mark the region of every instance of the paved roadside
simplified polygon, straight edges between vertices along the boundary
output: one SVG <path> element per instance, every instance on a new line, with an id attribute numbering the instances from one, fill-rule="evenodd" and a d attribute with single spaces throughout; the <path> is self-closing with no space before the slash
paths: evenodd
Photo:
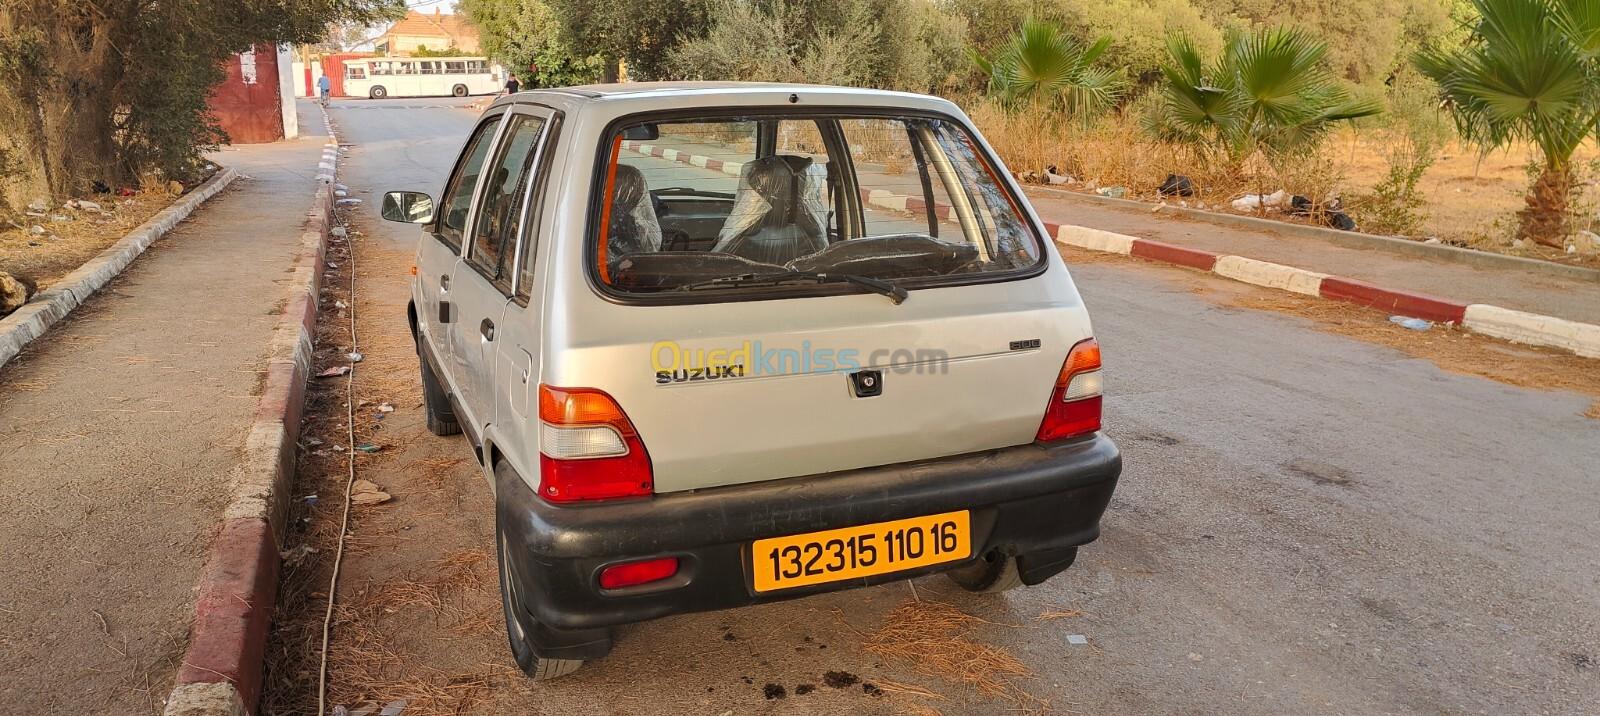
<path id="1" fill-rule="evenodd" d="M 1468 303 L 1485 303 L 1587 323 L 1600 323 L 1600 283 L 1511 268 L 1483 268 L 1373 250 L 1350 248 L 1284 233 L 1223 226 L 1200 220 L 1168 216 L 1146 209 L 1110 206 L 1063 191 L 1028 189 L 1028 198 L 1045 221 L 1079 225 L 1222 254 L 1237 255 L 1323 273 L 1351 277 L 1386 287 L 1424 293 Z"/>
<path id="2" fill-rule="evenodd" d="M 294 142 L 230 148 L 213 157 L 242 173 L 236 183 L 155 244 L 125 272 L 0 372 L 0 487 L 7 495 L 0 507 L 0 671 L 0 713 L 150 713 L 159 711 L 185 646 L 200 565 L 222 507 L 229 497 L 228 480 L 256 406 L 268 344 L 282 301 L 325 135 L 313 104 L 302 103 L 302 137 Z"/>

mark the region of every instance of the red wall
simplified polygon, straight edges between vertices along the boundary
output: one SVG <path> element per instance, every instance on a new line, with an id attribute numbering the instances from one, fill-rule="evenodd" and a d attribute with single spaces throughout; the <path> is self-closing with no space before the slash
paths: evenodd
<path id="1" fill-rule="evenodd" d="M 225 64 L 227 78 L 214 88 L 209 103 L 211 111 L 234 144 L 264 143 L 276 141 L 284 138 L 282 110 L 276 48 L 270 44 L 256 46 L 254 57 L 254 82 L 247 84 L 241 55 L 234 55 Z"/>
<path id="2" fill-rule="evenodd" d="M 343 86 L 344 73 L 344 64 L 346 60 L 359 58 L 372 57 L 374 53 L 342 53 L 323 56 L 321 60 L 323 72 L 331 79 L 331 95 L 337 97 L 349 96 L 345 93 Z M 317 78 L 312 77 L 313 89 Z M 315 96 L 316 92 L 314 90 L 311 95 Z"/>

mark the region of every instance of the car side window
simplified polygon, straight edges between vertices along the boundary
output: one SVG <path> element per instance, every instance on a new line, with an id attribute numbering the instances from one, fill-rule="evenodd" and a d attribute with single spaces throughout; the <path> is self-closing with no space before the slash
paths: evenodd
<path id="1" fill-rule="evenodd" d="M 519 114 L 511 117 L 498 154 L 490 165 L 490 174 L 482 195 L 473 234 L 472 248 L 465 261 L 493 283 L 508 293 L 511 272 L 506 265 L 515 249 L 527 188 L 533 177 L 532 165 L 541 132 L 545 123 L 542 118 Z"/>
<path id="2" fill-rule="evenodd" d="M 435 234 L 459 253 L 474 191 L 492 141 L 502 117 L 497 116 L 482 122 L 472 136 L 463 154 L 463 158 L 446 187 L 441 198 L 442 211 Z"/>

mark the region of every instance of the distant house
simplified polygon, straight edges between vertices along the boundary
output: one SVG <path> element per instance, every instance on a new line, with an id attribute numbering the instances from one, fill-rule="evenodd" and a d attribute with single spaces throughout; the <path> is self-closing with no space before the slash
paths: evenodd
<path id="1" fill-rule="evenodd" d="M 453 47 L 462 54 L 471 55 L 480 52 L 479 35 L 477 29 L 460 14 L 443 14 L 436 7 L 432 14 L 411 10 L 403 19 L 396 23 L 375 41 L 376 49 L 379 54 L 403 56 L 412 54 L 422 47 L 432 51 L 439 51 Z"/>

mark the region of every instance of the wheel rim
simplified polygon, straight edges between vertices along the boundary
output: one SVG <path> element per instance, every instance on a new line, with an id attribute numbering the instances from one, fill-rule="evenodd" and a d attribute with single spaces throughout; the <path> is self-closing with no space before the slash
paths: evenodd
<path id="1" fill-rule="evenodd" d="M 516 581 L 508 570 L 507 543 L 503 534 L 500 539 L 499 556 L 500 567 L 505 586 L 507 609 L 509 613 L 508 627 L 516 630 L 515 638 L 520 642 L 526 640 L 526 632 L 519 613 L 520 600 L 516 588 Z"/>

